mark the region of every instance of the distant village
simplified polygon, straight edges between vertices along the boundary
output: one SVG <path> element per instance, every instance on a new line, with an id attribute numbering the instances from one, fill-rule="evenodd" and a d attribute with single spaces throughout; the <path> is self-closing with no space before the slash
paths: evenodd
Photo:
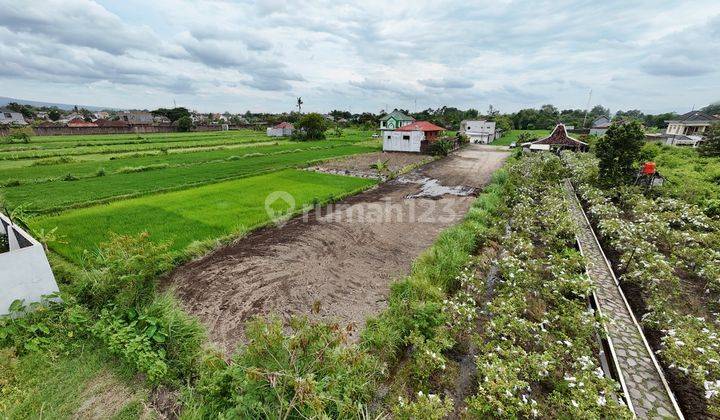
<path id="1" fill-rule="evenodd" d="M 674 113 L 647 115 L 635 110 L 617 112 L 613 118 L 605 107 L 596 106 L 590 110 L 558 110 L 551 105 L 544 105 L 539 109 L 524 109 L 512 114 L 501 114 L 491 106 L 486 115 L 471 109 L 466 111 L 445 107 L 414 113 L 398 109 L 388 112 L 353 114 L 347 111 L 334 111 L 323 115 L 328 127 L 360 126 L 378 132 L 373 136 L 382 138 L 385 151 L 421 152 L 451 130 L 465 137 L 472 143 L 489 144 L 511 129 L 542 129 L 553 130 L 557 124 L 562 124 L 566 133 L 594 136 L 603 136 L 611 124 L 638 119 L 646 125 L 646 139 L 672 145 L 698 147 L 703 141 L 703 135 L 710 125 L 720 122 L 720 105 L 713 104 L 699 110 L 695 110 L 679 115 Z M 109 110 L 93 111 L 83 108 L 65 110 L 54 107 L 37 107 L 15 103 L 10 103 L 0 109 L 0 132 L 11 127 L 30 126 L 36 135 L 140 133 L 183 131 L 212 131 L 245 128 L 264 130 L 269 137 L 291 137 L 294 130 L 294 124 L 303 115 L 300 111 L 287 113 L 202 113 L 181 107 L 150 110 Z"/>

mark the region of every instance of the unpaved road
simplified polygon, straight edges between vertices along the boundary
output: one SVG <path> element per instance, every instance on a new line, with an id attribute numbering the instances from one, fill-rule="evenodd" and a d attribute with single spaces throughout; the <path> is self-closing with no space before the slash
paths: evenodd
<path id="1" fill-rule="evenodd" d="M 229 355 L 244 337 L 244 322 L 254 316 L 275 314 L 286 320 L 297 313 L 354 326 L 354 336 L 363 327 L 365 319 L 385 308 L 390 282 L 409 273 L 412 261 L 433 242 L 441 230 L 459 221 L 464 215 L 473 201 L 472 190 L 483 187 L 509 154 L 503 151 L 477 145 L 471 145 L 445 159 L 433 162 L 395 180 L 345 200 L 305 219 L 298 217 L 281 226 L 261 229 L 203 258 L 180 267 L 164 279 L 163 286 L 173 288 L 188 312 L 198 317 L 207 326 L 211 340 Z"/>

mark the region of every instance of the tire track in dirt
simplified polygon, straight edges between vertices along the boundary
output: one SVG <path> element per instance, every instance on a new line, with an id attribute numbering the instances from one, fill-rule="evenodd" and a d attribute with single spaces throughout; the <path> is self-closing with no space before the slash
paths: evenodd
<path id="1" fill-rule="evenodd" d="M 296 314 L 354 325 L 353 338 L 362 327 L 366 318 L 384 309 L 390 284 L 393 280 L 408 274 L 413 260 L 432 243 L 442 230 L 462 219 L 475 197 L 446 194 L 436 199 L 418 198 L 405 198 L 421 191 L 421 184 L 412 181 L 428 178 L 436 180 L 443 186 L 460 186 L 480 188 L 488 183 L 492 174 L 501 166 L 508 153 L 475 145 L 471 145 L 445 159 L 428 164 L 406 175 L 403 179 L 392 181 L 323 209 L 320 215 L 313 213 L 305 220 L 300 216 L 279 227 L 263 228 L 202 258 L 179 267 L 163 280 L 163 288 L 173 288 L 186 310 L 200 319 L 207 327 L 211 338 L 226 354 L 230 354 L 244 337 L 244 322 L 256 315 L 276 314 L 285 320 Z M 320 306 L 319 312 L 313 315 L 312 310 L 317 301 Z"/>

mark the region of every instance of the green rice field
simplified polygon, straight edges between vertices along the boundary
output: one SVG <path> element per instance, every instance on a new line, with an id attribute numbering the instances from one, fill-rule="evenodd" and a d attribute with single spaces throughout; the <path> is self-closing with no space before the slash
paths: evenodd
<path id="1" fill-rule="evenodd" d="M 550 134 L 550 130 L 511 130 L 508 132 L 504 133 L 502 137 L 491 142 L 491 144 L 496 145 L 500 145 L 507 146 L 514 142 L 517 142 L 520 134 L 525 132 L 530 134 L 534 138 L 539 138 L 544 137 Z"/>
<path id="2" fill-rule="evenodd" d="M 124 234 L 135 234 L 147 231 L 153 241 L 170 242 L 172 251 L 180 251 L 193 242 L 223 237 L 232 234 L 241 234 L 271 221 L 265 206 L 266 197 L 274 191 L 288 192 L 295 200 L 295 211 L 314 202 L 321 202 L 364 189 L 375 184 L 373 180 L 289 169 L 264 175 L 251 177 L 168 193 L 153 195 L 70 211 L 54 216 L 37 218 L 33 223 L 33 229 L 52 229 L 56 227 L 63 240 L 52 248 L 71 261 L 81 262 L 83 249 L 91 250 L 109 238 L 111 233 Z M 277 200 L 272 204 L 273 211 L 288 212 L 289 205 L 284 200 Z"/>
<path id="3" fill-rule="evenodd" d="M 147 231 L 155 241 L 172 241 L 172 250 L 179 252 L 195 241 L 206 241 L 242 233 L 269 222 L 263 202 L 271 191 L 287 191 L 301 204 L 320 202 L 364 189 L 375 183 L 369 180 L 297 170 L 318 161 L 380 150 L 380 141 L 371 139 L 372 131 L 345 130 L 341 136 L 328 135 L 327 141 L 292 142 L 287 139 L 267 137 L 264 132 L 249 130 L 215 132 L 33 137 L 30 143 L 0 145 L 0 183 L 4 203 L 10 209 L 21 207 L 27 215 L 33 230 L 56 228 L 61 240 L 49 244 L 51 249 L 72 261 L 79 262 L 84 250 L 93 250 L 112 233 L 131 234 Z"/>

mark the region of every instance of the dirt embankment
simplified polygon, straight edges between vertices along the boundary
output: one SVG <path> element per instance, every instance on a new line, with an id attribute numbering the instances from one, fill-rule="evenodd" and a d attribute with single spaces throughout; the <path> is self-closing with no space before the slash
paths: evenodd
<path id="1" fill-rule="evenodd" d="M 354 327 L 353 336 L 363 327 L 366 318 L 384 309 L 391 281 L 407 274 L 414 259 L 433 242 L 441 230 L 459 221 L 473 202 L 472 191 L 484 186 L 506 158 L 508 153 L 472 145 L 447 158 L 429 164 L 369 191 L 357 195 L 305 217 L 298 217 L 281 226 L 261 229 L 203 258 L 178 268 L 164 280 L 164 287 L 173 287 L 188 312 L 197 316 L 208 328 L 212 340 L 229 355 L 244 336 L 244 323 L 253 316 L 275 314 L 284 319 L 300 314 L 339 322 Z M 365 165 L 345 158 L 349 167 Z"/>

